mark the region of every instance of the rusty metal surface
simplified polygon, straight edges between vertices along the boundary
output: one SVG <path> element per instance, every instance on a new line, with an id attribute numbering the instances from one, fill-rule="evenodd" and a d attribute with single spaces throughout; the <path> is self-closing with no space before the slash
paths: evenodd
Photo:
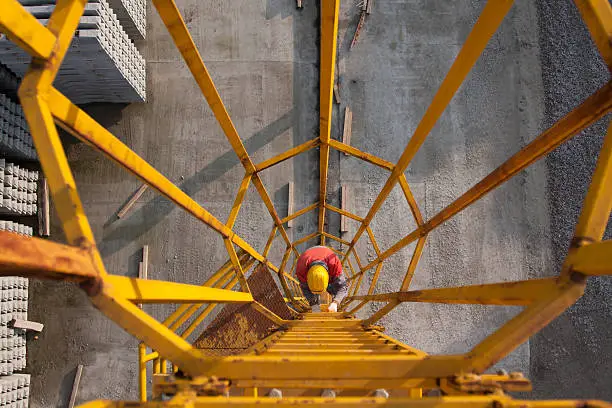
<path id="1" fill-rule="evenodd" d="M 250 304 L 234 305 L 226 305 L 211 323 L 194 343 L 194 348 L 205 349 L 213 355 L 228 355 L 239 354 L 277 329 L 277 325 L 260 313 L 252 308 Z M 260 264 L 247 280 L 254 299 L 282 318 L 288 320 L 293 319 L 293 315 L 287 306 L 270 273 L 265 265 Z"/>

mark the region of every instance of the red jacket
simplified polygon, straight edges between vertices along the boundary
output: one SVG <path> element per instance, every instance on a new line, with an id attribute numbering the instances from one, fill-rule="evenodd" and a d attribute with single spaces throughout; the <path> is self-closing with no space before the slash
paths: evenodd
<path id="1" fill-rule="evenodd" d="M 330 282 L 342 275 L 342 266 L 340 260 L 332 250 L 324 246 L 315 246 L 307 250 L 299 257 L 296 268 L 296 274 L 300 282 L 307 283 L 307 275 L 310 264 L 315 261 L 324 261 L 327 265 L 330 278 Z"/>

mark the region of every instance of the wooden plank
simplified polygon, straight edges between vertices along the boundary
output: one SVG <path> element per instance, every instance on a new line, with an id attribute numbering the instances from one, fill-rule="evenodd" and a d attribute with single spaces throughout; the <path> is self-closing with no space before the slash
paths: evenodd
<path id="1" fill-rule="evenodd" d="M 139 279 L 148 279 L 148 265 L 149 251 L 149 247 L 148 245 L 144 245 L 142 251 L 142 259 L 139 263 L 138 275 Z M 142 310 L 142 304 L 138 304 L 138 305 Z"/>
<path id="2" fill-rule="evenodd" d="M 302 0 L 297 0 L 297 8 L 300 9 L 303 7 L 302 2 Z"/>
<path id="3" fill-rule="evenodd" d="M 148 279 L 148 273 L 149 253 L 149 247 L 148 245 L 144 245 L 142 251 L 142 260 L 141 262 L 143 266 L 142 267 L 142 274 L 138 276 L 140 277 L 138 278 L 144 279 Z"/>
<path id="4" fill-rule="evenodd" d="M 49 189 L 48 184 L 46 178 L 42 178 L 39 187 L 40 194 L 39 195 L 38 217 L 39 225 L 39 236 L 46 237 L 50 237 L 50 210 Z"/>
<path id="5" fill-rule="evenodd" d="M 289 182 L 288 185 L 288 199 L 287 216 L 290 216 L 294 211 L 294 182 Z M 293 219 L 292 219 L 287 222 L 287 227 L 289 228 L 293 227 Z"/>
<path id="6" fill-rule="evenodd" d="M 344 124 L 343 135 L 343 143 L 350 146 L 351 142 L 352 128 L 352 113 L 351 108 L 347 106 L 345 110 Z M 345 152 L 344 152 L 345 157 L 349 153 Z"/>
<path id="7" fill-rule="evenodd" d="M 18 319 L 12 319 L 9 325 L 9 327 L 33 331 L 40 332 L 43 330 L 44 326 L 43 324 L 36 322 L 26 320 Z"/>
<path id="8" fill-rule="evenodd" d="M 146 190 L 148 188 L 148 184 L 142 184 L 139 189 L 135 192 L 125 205 L 119 210 L 117 214 L 117 218 L 121 218 L 124 217 Z"/>
<path id="9" fill-rule="evenodd" d="M 366 4 L 367 3 L 365 11 L 366 11 L 366 14 L 370 14 L 372 9 L 373 1 L 375 0 L 366 0 Z"/>
<path id="10" fill-rule="evenodd" d="M 346 209 L 348 202 L 349 187 L 347 185 L 343 184 L 342 186 L 341 184 L 341 209 L 346 211 Z M 348 217 L 341 215 L 341 227 L 340 232 L 343 233 L 348 232 Z"/>
<path id="11" fill-rule="evenodd" d="M 82 374 L 83 369 L 83 365 L 79 364 L 77 368 L 70 398 L 68 406 L 68 408 L 74 408 L 76 400 L 78 389 L 80 382 Z"/>
<path id="12" fill-rule="evenodd" d="M 362 10 L 359 21 L 357 26 L 352 40 L 349 49 L 352 49 L 355 45 L 356 44 L 359 37 L 361 31 L 365 22 L 366 12 Z"/>
<path id="13" fill-rule="evenodd" d="M 336 104 L 340 104 L 341 102 L 340 94 L 339 92 L 339 88 L 337 84 L 335 84 L 333 88 L 334 99 Z"/>

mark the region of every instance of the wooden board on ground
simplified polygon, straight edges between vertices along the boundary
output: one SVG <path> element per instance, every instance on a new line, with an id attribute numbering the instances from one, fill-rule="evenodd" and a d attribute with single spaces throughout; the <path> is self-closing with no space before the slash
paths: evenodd
<path id="1" fill-rule="evenodd" d="M 40 332 L 43 330 L 44 326 L 42 323 L 19 319 L 12 319 L 10 323 L 9 322 L 9 327 L 33 331 Z"/>
<path id="2" fill-rule="evenodd" d="M 288 199 L 287 212 L 287 216 L 292 215 L 294 212 L 294 182 L 289 182 L 288 185 Z M 293 227 L 293 223 L 294 219 L 287 221 L 287 227 L 289 228 Z"/>
<path id="3" fill-rule="evenodd" d="M 335 84 L 333 88 L 334 100 L 336 104 L 340 104 L 341 102 L 341 101 L 338 84 Z"/>
<path id="4" fill-rule="evenodd" d="M 341 209 L 346 210 L 347 210 L 349 188 L 347 185 L 343 184 L 342 186 L 341 184 Z M 348 221 L 346 216 L 342 215 L 341 216 L 341 230 L 340 228 L 341 233 L 349 232 L 348 231 Z"/>
<path id="5" fill-rule="evenodd" d="M 38 206 L 39 236 L 46 237 L 50 237 L 50 205 L 49 190 L 48 183 L 46 178 L 42 178 L 39 187 L 39 201 L 40 205 Z"/>
<path id="6" fill-rule="evenodd" d="M 147 183 L 140 186 L 140 187 L 132 196 L 128 201 L 117 213 L 117 218 L 121 218 L 125 216 L 133 206 L 146 190 L 148 187 Z"/>
<path id="7" fill-rule="evenodd" d="M 345 110 L 344 122 L 343 137 L 343 143 L 350 146 L 351 142 L 352 128 L 352 113 L 351 108 L 347 106 Z M 346 151 L 344 154 L 347 155 Z"/>

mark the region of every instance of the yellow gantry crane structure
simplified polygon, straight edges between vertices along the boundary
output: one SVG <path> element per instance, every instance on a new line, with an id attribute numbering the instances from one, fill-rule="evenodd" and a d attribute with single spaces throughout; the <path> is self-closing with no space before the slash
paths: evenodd
<path id="1" fill-rule="evenodd" d="M 176 375 L 160 376 L 153 388 L 154 401 L 147 401 L 146 376 L 141 372 L 140 402 L 91 401 L 84 407 L 190 407 L 300 404 L 346 406 L 376 405 L 432 407 L 546 407 L 610 406 L 602 401 L 527 401 L 511 399 L 504 391 L 529 389 L 529 382 L 519 374 L 482 374 L 566 309 L 582 296 L 588 276 L 612 274 L 612 241 L 601 241 L 612 209 L 612 128 L 606 135 L 570 248 L 559 276 L 552 278 L 427 290 L 410 291 L 410 283 L 427 238 L 431 231 L 608 113 L 612 107 L 612 82 L 606 84 L 428 221 L 424 220 L 403 174 L 509 10 L 513 0 L 488 0 L 455 60 L 397 163 L 393 164 L 331 138 L 331 119 L 339 8 L 339 0 L 321 0 L 320 89 L 320 136 L 261 163 L 254 163 L 245 148 L 174 1 L 151 0 L 246 172 L 227 221 L 220 221 L 52 86 L 88 0 L 60 0 L 44 27 L 15 0 L 1 0 L 0 30 L 32 56 L 31 65 L 21 84 L 19 95 L 68 245 L 0 232 L 0 274 L 77 282 L 99 310 L 142 342 L 139 357 L 142 371 L 152 361 L 155 374 L 168 373 L 168 362 L 180 370 Z M 108 157 L 223 237 L 229 261 L 201 286 L 112 275 L 106 271 L 78 193 L 56 126 L 60 127 Z M 461 355 L 428 355 L 383 334 L 375 323 L 401 302 L 423 302 L 521 306 L 525 309 L 468 352 Z M 348 248 L 340 253 L 351 283 L 350 292 L 339 313 L 312 313 L 304 300 L 288 261 L 291 255 L 299 256 L 296 245 L 315 237 L 339 241 Z M 217 304 L 247 303 L 282 328 L 239 356 L 213 356 L 195 347 L 186 340 Z M 388 170 L 389 177 L 366 216 L 362 218 L 326 202 L 328 159 L 332 148 Z M 258 173 L 313 148 L 320 149 L 320 199 L 281 220 Z M 417 228 L 383 252 L 379 249 L 369 224 L 398 182 L 417 222 Z M 275 223 L 262 254 L 232 230 L 249 184 L 253 183 Z M 253 298 L 245 274 L 253 264 L 263 265 L 279 276 L 287 299 L 299 318 L 286 321 Z M 574 0 L 607 66 L 612 69 L 612 9 L 608 0 Z M 374 287 L 386 258 L 415 241 L 417 245 L 403 281 L 398 283 L 397 293 L 374 294 Z M 301 396 L 278 399 L 262 396 L 261 389 L 283 388 L 352 390 L 354 396 L 331 398 Z M 357 220 L 361 225 L 350 243 L 323 230 L 327 210 Z M 315 209 L 318 213 L 318 231 L 291 243 L 283 224 Z M 136 305 L 145 303 L 175 303 L 181 306 L 164 321 L 159 322 Z M 354 246 L 366 232 L 378 257 L 364 265 Z M 281 264 L 275 266 L 266 256 L 278 234 L 287 248 Z M 380 310 L 364 320 L 353 318 L 355 312 L 370 302 L 386 303 Z M 369 396 L 376 389 L 400 390 L 388 399 Z M 375 270 L 368 292 L 360 289 L 365 272 Z M 177 332 L 184 322 L 196 315 L 194 322 L 184 332 Z M 438 396 L 425 396 L 432 389 L 439 389 Z M 234 390 L 244 390 L 238 397 Z"/>

